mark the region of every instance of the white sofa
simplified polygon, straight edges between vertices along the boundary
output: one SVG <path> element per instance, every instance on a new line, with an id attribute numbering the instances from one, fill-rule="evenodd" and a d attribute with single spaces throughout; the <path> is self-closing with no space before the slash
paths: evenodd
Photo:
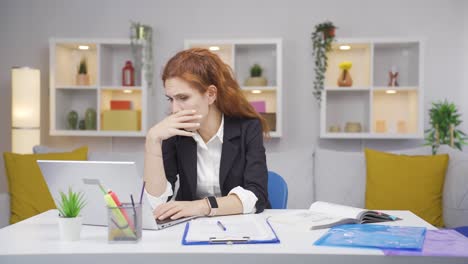
<path id="1" fill-rule="evenodd" d="M 268 169 L 277 172 L 286 180 L 289 189 L 288 208 L 295 209 L 308 208 L 313 201 L 317 200 L 333 202 L 358 207 L 364 207 L 365 187 L 365 160 L 363 152 L 346 152 L 327 150 L 318 148 L 314 151 L 312 149 L 292 150 L 284 152 L 267 153 L 267 163 Z M 449 227 L 468 225 L 468 156 L 458 151 L 442 146 L 441 152 L 450 153 L 450 160 L 444 188 L 444 223 Z M 87 159 L 91 160 L 136 161 L 139 172 L 143 175 L 144 153 L 90 152 Z M 0 194 L 0 227 L 7 225 L 9 213 L 9 200 L 7 194 Z M 397 153 L 412 155 L 419 154 L 430 155 L 430 147 L 425 147 L 396 152 Z M 36 153 L 41 153 L 61 150 L 39 146 L 34 149 Z"/>
<path id="2" fill-rule="evenodd" d="M 315 200 L 327 201 L 337 203 L 363 208 L 365 204 L 365 192 L 366 174 L 365 157 L 363 152 L 341 152 L 321 149 L 317 149 L 315 153 L 315 171 L 314 175 L 315 193 Z M 450 157 L 443 190 L 443 216 L 446 227 L 468 226 L 468 155 L 447 146 L 441 146 L 438 153 L 447 153 Z M 431 147 L 422 147 L 400 151 L 393 151 L 393 153 L 411 155 L 431 155 Z"/>

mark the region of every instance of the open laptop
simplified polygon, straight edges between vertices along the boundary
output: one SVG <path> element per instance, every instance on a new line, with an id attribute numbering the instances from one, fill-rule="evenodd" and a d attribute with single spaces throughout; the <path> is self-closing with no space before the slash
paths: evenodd
<path id="1" fill-rule="evenodd" d="M 138 175 L 135 162 L 92 161 L 69 161 L 47 160 L 37 160 L 38 164 L 52 196 L 57 205 L 60 191 L 67 192 L 70 187 L 75 191 L 83 192 L 86 200 L 86 204 L 81 213 L 83 217 L 83 224 L 90 225 L 107 226 L 107 211 L 102 192 L 97 185 L 89 184 L 84 184 L 88 180 L 98 180 L 104 188 L 110 189 L 116 194 L 122 203 L 131 201 L 130 194 L 132 194 L 137 204 L 139 201 L 143 185 L 143 179 Z M 196 217 L 190 217 L 174 220 L 155 220 L 149 203 L 143 194 L 142 209 L 142 229 L 159 230 L 180 223 L 185 222 Z"/>

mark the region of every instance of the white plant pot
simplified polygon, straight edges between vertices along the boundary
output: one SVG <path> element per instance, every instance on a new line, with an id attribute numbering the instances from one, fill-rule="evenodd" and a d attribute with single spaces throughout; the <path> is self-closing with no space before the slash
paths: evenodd
<path id="1" fill-rule="evenodd" d="M 59 217 L 58 222 L 59 220 L 59 226 L 60 236 L 62 240 L 67 241 L 75 241 L 80 239 L 80 235 L 82 223 L 82 218 L 83 217 L 80 216 L 72 218 Z"/>

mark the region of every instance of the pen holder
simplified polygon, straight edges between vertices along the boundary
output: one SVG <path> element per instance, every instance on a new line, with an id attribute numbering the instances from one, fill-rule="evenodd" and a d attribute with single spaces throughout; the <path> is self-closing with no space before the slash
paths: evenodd
<path id="1" fill-rule="evenodd" d="M 130 203 L 122 203 L 122 205 L 117 207 L 107 207 L 108 213 L 108 243 L 136 243 L 141 240 L 142 234 L 142 209 L 141 204 L 135 204 L 134 206 Z"/>

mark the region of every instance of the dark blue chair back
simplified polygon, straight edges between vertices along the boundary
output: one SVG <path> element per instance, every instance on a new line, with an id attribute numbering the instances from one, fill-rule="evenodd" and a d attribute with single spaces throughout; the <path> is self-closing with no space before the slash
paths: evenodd
<path id="1" fill-rule="evenodd" d="M 272 209 L 286 209 L 287 207 L 288 193 L 288 188 L 287 184 L 281 176 L 276 173 L 272 171 L 268 171 L 268 186 L 269 200 L 272 207 Z"/>
<path id="2" fill-rule="evenodd" d="M 460 226 L 462 227 L 453 228 L 457 231 L 467 237 L 468 237 L 468 226 Z"/>

